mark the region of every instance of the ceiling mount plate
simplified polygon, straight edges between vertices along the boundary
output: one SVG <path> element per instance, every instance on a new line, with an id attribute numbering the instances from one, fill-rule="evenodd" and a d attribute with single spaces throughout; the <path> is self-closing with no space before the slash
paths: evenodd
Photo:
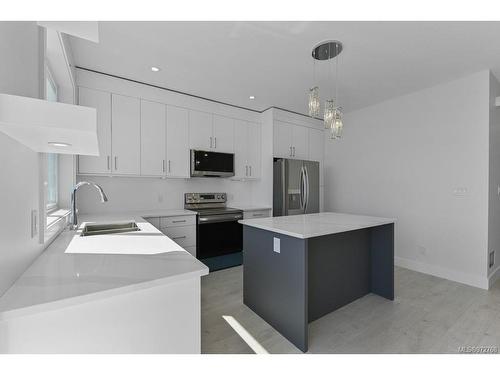
<path id="1" fill-rule="evenodd" d="M 331 59 L 335 57 L 341 53 L 343 49 L 343 45 L 340 41 L 332 40 L 322 42 L 314 47 L 312 51 L 312 57 L 317 60 L 327 60 Z"/>

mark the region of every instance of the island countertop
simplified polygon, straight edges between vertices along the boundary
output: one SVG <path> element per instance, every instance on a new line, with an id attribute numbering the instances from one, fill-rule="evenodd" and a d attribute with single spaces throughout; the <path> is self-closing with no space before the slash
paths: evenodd
<path id="1" fill-rule="evenodd" d="M 320 213 L 263 218 L 257 219 L 240 220 L 239 223 L 253 227 L 290 236 L 303 239 L 344 232 L 387 224 L 395 223 L 396 220 L 392 218 L 387 218 L 357 215 L 331 212 L 324 212 Z"/>
<path id="2" fill-rule="evenodd" d="M 143 218 L 156 215 L 157 211 L 149 213 L 145 212 L 136 212 L 107 215 L 83 215 L 79 216 L 81 228 L 84 222 L 109 222 L 134 220 L 141 230 L 137 232 L 80 237 L 81 229 L 75 232 L 67 229 L 59 235 L 49 247 L 45 250 L 0 299 L 0 320 L 67 306 L 165 284 L 188 278 L 198 277 L 208 274 L 208 268 Z M 175 210 L 174 214 L 195 214 L 181 210 Z M 161 215 L 168 215 L 169 211 L 162 211 Z"/>

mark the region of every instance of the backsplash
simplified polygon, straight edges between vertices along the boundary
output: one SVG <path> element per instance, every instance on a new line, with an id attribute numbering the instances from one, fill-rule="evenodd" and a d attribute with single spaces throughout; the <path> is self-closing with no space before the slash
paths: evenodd
<path id="1" fill-rule="evenodd" d="M 91 181 L 100 185 L 104 190 L 109 200 L 105 203 L 101 203 L 97 191 L 91 187 L 85 186 L 78 190 L 77 202 L 79 213 L 94 213 L 117 212 L 155 209 L 174 209 L 183 208 L 184 192 L 227 192 L 228 206 L 235 202 L 249 204 L 253 204 L 252 188 L 256 181 L 233 181 L 228 179 L 214 178 L 170 179 L 152 178 L 77 176 L 77 181 Z"/>

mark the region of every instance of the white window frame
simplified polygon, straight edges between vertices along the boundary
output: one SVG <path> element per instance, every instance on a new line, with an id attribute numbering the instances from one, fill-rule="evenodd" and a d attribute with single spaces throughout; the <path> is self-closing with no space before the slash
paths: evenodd
<path id="1" fill-rule="evenodd" d="M 56 161 L 57 165 L 56 170 L 56 184 L 55 188 L 56 192 L 56 199 L 55 203 L 46 203 L 46 210 L 47 214 L 48 214 L 57 210 L 59 202 L 58 203 L 59 174 L 58 157 L 56 157 Z M 47 63 L 45 65 L 46 78 L 45 79 L 45 84 L 47 84 L 47 80 L 54 89 L 56 96 L 57 101 L 59 94 L 57 84 L 49 67 Z M 48 157 L 45 158 L 46 168 L 46 173 L 48 170 Z M 45 98 L 47 101 L 47 88 L 45 88 Z M 48 188 L 45 194 L 46 199 L 48 194 L 47 195 Z"/>

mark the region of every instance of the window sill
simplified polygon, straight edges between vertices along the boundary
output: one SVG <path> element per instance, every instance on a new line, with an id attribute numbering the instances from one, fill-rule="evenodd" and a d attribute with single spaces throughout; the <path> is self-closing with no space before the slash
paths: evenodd
<path id="1" fill-rule="evenodd" d="M 44 235 L 45 243 L 47 244 L 53 241 L 57 236 L 59 234 L 63 231 L 66 226 L 68 218 L 70 214 L 70 211 L 65 209 L 57 209 L 47 214 L 45 231 Z"/>

